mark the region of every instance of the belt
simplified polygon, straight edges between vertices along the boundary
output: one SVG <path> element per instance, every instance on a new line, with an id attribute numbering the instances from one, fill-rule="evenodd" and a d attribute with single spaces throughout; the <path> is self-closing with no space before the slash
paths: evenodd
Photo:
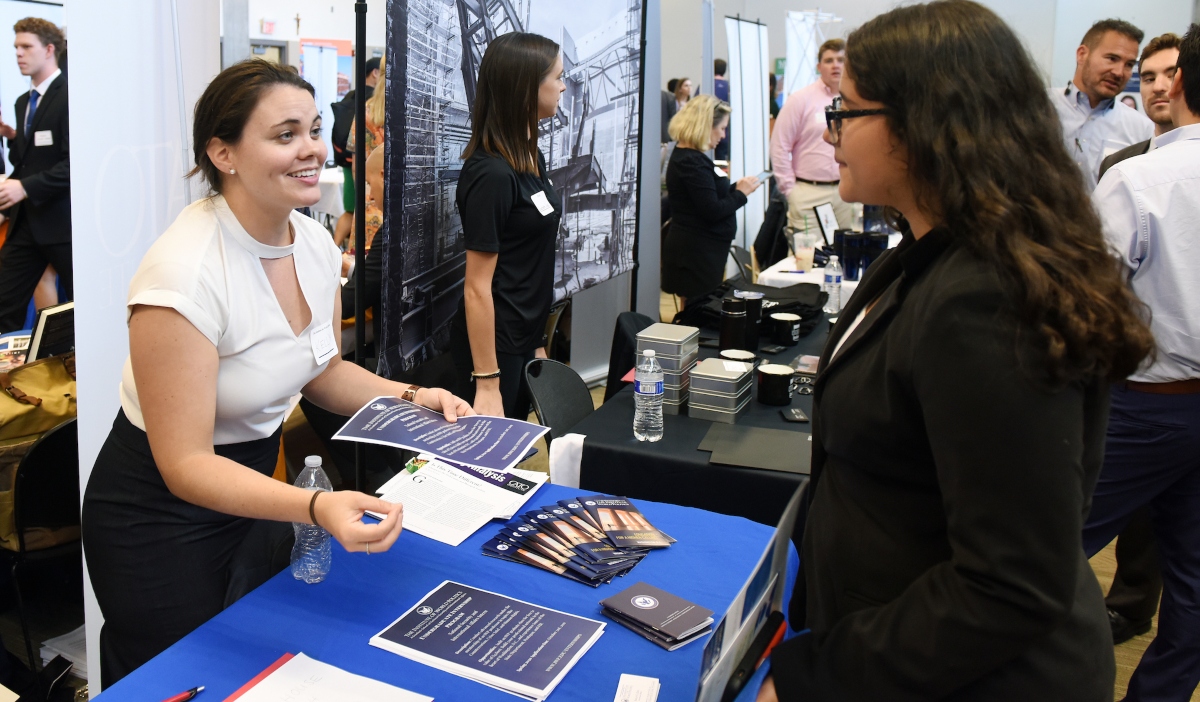
<path id="1" fill-rule="evenodd" d="M 1195 394 L 1200 393 L 1200 379 L 1195 378 L 1185 380 L 1157 383 L 1153 383 L 1134 381 L 1123 381 L 1122 386 L 1126 389 L 1145 393 L 1171 395 Z"/>
<path id="2" fill-rule="evenodd" d="M 825 181 L 816 181 L 800 178 L 796 178 L 797 182 L 813 185 L 822 186 L 835 186 L 839 184 L 841 180 Z"/>

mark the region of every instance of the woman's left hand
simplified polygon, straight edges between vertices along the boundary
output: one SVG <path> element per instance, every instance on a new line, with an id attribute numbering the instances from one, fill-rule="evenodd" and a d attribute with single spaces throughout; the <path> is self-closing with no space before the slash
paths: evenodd
<path id="1" fill-rule="evenodd" d="M 779 702 L 777 697 L 773 681 L 773 677 L 769 676 L 765 678 L 756 699 L 756 702 Z"/>
<path id="2" fill-rule="evenodd" d="M 470 416 L 476 414 L 470 404 L 454 395 L 447 390 L 439 388 L 420 388 L 414 397 L 415 403 L 430 409 L 443 412 L 449 422 L 455 422 L 459 416 Z"/>
<path id="3" fill-rule="evenodd" d="M 535 354 L 535 358 L 542 359 L 548 359 L 548 355 L 544 346 L 536 349 Z"/>

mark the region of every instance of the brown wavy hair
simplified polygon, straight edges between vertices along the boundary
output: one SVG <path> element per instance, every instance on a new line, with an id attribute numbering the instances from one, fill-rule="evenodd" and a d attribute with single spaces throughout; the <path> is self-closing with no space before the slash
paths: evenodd
<path id="1" fill-rule="evenodd" d="M 221 194 L 223 174 L 211 161 L 207 153 L 208 144 L 216 137 L 228 144 L 237 144 L 255 108 L 269 89 L 279 85 L 285 85 L 304 90 L 315 96 L 315 90 L 292 66 L 280 65 L 256 57 L 233 64 L 213 78 L 195 105 L 193 121 L 193 149 L 195 165 L 184 177 L 189 178 L 200 173 L 214 193 Z"/>
<path id="2" fill-rule="evenodd" d="M 942 223 L 975 254 L 994 265 L 1010 293 L 1020 330 L 1031 330 L 1045 358 L 1048 379 L 1055 384 L 1090 376 L 1118 380 L 1131 374 L 1154 349 L 1145 309 L 1128 288 L 1115 257 L 1109 252 L 1081 173 L 1064 146 L 1061 127 L 1042 80 L 1027 52 L 1010 28 L 994 12 L 970 0 L 940 0 L 898 8 L 874 18 L 849 35 L 846 67 L 862 97 L 885 104 L 891 130 L 907 149 L 909 173 L 919 205 L 940 215 Z"/>

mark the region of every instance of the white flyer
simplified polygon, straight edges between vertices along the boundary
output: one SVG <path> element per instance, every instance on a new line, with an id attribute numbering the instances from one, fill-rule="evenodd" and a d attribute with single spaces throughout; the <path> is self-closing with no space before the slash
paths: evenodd
<path id="1" fill-rule="evenodd" d="M 455 547 L 493 518 L 510 519 L 549 477 L 544 473 L 514 469 L 504 472 L 451 463 L 422 454 L 377 491 L 382 500 L 404 505 L 403 528 Z M 379 519 L 383 515 L 368 513 Z"/>
<path id="2" fill-rule="evenodd" d="M 375 680 L 354 674 L 299 653 L 237 697 L 238 702 L 278 702 L 283 699 L 292 702 L 354 702 L 364 700 L 376 702 L 433 702 L 434 698 L 418 694 Z"/>

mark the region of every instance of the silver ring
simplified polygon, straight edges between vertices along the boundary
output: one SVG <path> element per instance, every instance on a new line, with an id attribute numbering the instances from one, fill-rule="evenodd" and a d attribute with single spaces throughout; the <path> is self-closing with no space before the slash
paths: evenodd
<path id="1" fill-rule="evenodd" d="M 370 544 L 369 542 L 365 542 L 366 555 L 370 555 L 371 554 L 370 549 Z"/>

